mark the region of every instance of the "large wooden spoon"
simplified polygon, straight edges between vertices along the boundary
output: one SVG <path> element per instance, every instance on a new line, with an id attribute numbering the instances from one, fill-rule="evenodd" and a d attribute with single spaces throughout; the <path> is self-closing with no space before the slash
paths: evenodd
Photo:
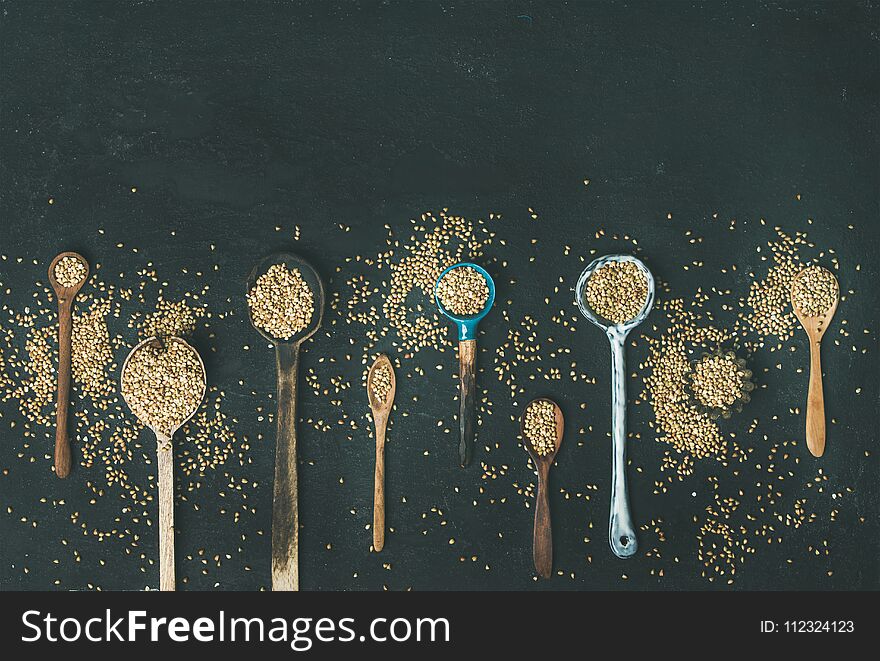
<path id="1" fill-rule="evenodd" d="M 384 451 L 388 418 L 392 407 L 396 391 L 396 381 L 393 366 L 387 355 L 381 353 L 374 362 L 369 371 L 367 378 L 367 388 L 369 403 L 375 426 L 376 448 L 374 487 L 373 546 L 377 553 L 384 548 L 385 526 L 385 499 L 384 480 L 385 472 Z M 384 400 L 379 400 L 374 386 L 376 373 L 385 368 L 390 375 L 390 388 L 384 396 Z"/>
<path id="2" fill-rule="evenodd" d="M 69 475 L 71 467 L 71 449 L 67 425 L 71 379 L 72 325 L 72 306 L 76 296 L 83 285 L 89 278 L 89 264 L 80 254 L 73 252 L 63 252 L 54 258 L 48 268 L 48 278 L 58 302 L 58 364 L 56 422 L 56 435 L 54 455 L 55 472 L 58 478 L 65 478 Z M 57 280 L 55 270 L 57 265 L 65 258 L 77 259 L 85 268 L 85 273 L 79 281 L 72 286 L 64 286 Z"/>
<path id="3" fill-rule="evenodd" d="M 564 433 L 564 418 L 560 408 L 554 401 L 544 398 L 539 398 L 530 402 L 525 409 L 521 418 L 521 433 L 525 447 L 537 469 L 538 479 L 533 537 L 533 558 L 536 571 L 543 578 L 548 578 L 552 575 L 553 557 L 552 532 L 549 499 L 549 471 L 561 446 Z M 542 455 L 536 451 L 526 433 L 525 425 L 526 413 L 531 405 L 539 402 L 548 402 L 554 406 L 556 435 L 554 450 Z"/>
<path id="4" fill-rule="evenodd" d="M 289 270 L 298 269 L 313 294 L 314 310 L 308 325 L 290 338 L 285 340 L 274 337 L 255 323 L 249 307 L 248 312 L 251 323 L 258 333 L 274 346 L 276 355 L 277 436 L 276 440 L 272 524 L 272 591 L 299 591 L 298 554 L 298 535 L 299 525 L 298 508 L 297 423 L 297 392 L 300 345 L 315 333 L 322 323 L 325 299 L 323 283 L 317 272 L 308 262 L 291 253 L 275 253 L 266 257 L 255 266 L 247 280 L 246 291 L 250 293 L 259 278 L 274 264 L 284 264 Z"/>
<path id="5" fill-rule="evenodd" d="M 172 440 L 174 435 L 196 412 L 198 408 L 198 404 L 172 429 L 163 431 L 141 420 L 156 436 L 157 444 L 157 460 L 159 509 L 159 525 L 160 591 L 176 591 L 175 570 L 174 531 L 174 479 L 173 475 L 174 457 Z M 206 390 L 205 368 L 200 355 L 196 349 L 179 337 L 171 337 L 165 338 L 151 337 L 135 345 L 126 358 L 121 370 L 121 380 L 125 378 L 126 371 L 133 356 L 145 346 L 162 347 L 171 342 L 177 342 L 195 355 L 201 368 L 202 386 L 198 399 L 199 404 L 203 401 Z M 125 399 L 125 389 L 121 390 Z"/>
<path id="6" fill-rule="evenodd" d="M 837 309 L 839 300 L 839 286 L 835 286 L 835 294 L 832 305 L 822 314 L 815 316 L 810 316 L 804 313 L 795 302 L 794 294 L 796 284 L 807 269 L 803 269 L 793 280 L 791 287 L 791 302 L 794 313 L 807 335 L 810 346 L 810 371 L 806 418 L 806 440 L 809 451 L 816 457 L 821 457 L 825 451 L 826 431 L 821 361 L 821 341 Z"/>

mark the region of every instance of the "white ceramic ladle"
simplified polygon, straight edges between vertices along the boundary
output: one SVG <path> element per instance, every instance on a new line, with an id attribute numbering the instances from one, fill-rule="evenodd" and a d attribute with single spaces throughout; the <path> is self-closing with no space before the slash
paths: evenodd
<path id="1" fill-rule="evenodd" d="M 609 531 L 609 541 L 613 552 L 620 558 L 628 558 L 635 554 L 638 547 L 636 535 L 630 514 L 626 476 L 626 391 L 625 340 L 630 331 L 645 320 L 652 307 L 655 293 L 655 284 L 652 274 L 640 260 L 629 255 L 616 254 L 603 256 L 591 262 L 579 277 L 576 287 L 576 302 L 582 314 L 594 324 L 604 330 L 609 340 L 611 348 L 613 468 Z M 642 310 L 634 317 L 623 324 L 614 324 L 598 316 L 588 304 L 586 294 L 587 283 L 592 273 L 611 262 L 632 262 L 640 269 L 646 278 L 648 291 Z"/>

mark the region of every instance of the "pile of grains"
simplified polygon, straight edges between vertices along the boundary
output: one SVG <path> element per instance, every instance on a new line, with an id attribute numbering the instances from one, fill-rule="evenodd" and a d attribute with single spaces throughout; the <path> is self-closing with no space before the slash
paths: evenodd
<path id="1" fill-rule="evenodd" d="M 314 302 L 313 293 L 297 268 L 290 270 L 283 264 L 274 264 L 258 278 L 253 288 L 248 292 L 246 297 L 254 324 L 275 338 L 285 340 L 289 339 L 307 327 L 314 313 Z"/>
<path id="2" fill-rule="evenodd" d="M 539 400 L 529 404 L 525 412 L 523 426 L 525 436 L 536 453 L 542 457 L 552 453 L 556 447 L 556 437 L 557 433 L 555 407 L 552 402 L 545 400 Z"/>
<path id="3" fill-rule="evenodd" d="M 202 400 L 205 390 L 205 376 L 201 362 L 195 350 L 181 341 L 170 339 L 164 343 L 149 343 L 136 350 L 129 358 L 121 379 L 121 393 L 138 419 L 160 435 L 168 437 L 194 414 Z"/>
<path id="4" fill-rule="evenodd" d="M 660 302 L 657 307 L 668 320 L 668 328 L 658 337 L 645 337 L 648 344 L 648 357 L 641 366 L 646 369 L 642 398 L 651 403 L 656 421 L 651 425 L 658 430 L 658 440 L 669 443 L 682 457 L 676 468 L 679 477 L 693 473 L 693 461 L 712 457 L 725 462 L 728 455 L 728 444 L 717 424 L 709 415 L 698 410 L 693 406 L 686 389 L 691 370 L 691 356 L 696 352 L 731 340 L 731 332 L 711 326 L 703 325 L 701 315 L 695 310 L 687 309 L 680 298 Z"/>
<path id="5" fill-rule="evenodd" d="M 447 346 L 448 323 L 441 317 L 433 300 L 437 279 L 445 268 L 464 261 L 475 261 L 483 257 L 483 252 L 495 242 L 495 232 L 490 230 L 484 220 L 474 220 L 451 214 L 445 209 L 437 213 L 426 212 L 411 220 L 413 233 L 407 238 L 398 238 L 389 226 L 385 250 L 374 258 L 356 256 L 346 259 L 348 269 L 356 262 L 375 269 L 370 275 L 353 278 L 349 282 L 353 289 L 351 299 L 337 302 L 335 307 L 347 322 L 365 324 L 364 333 L 373 344 L 391 334 L 401 349 L 403 358 L 411 358 L 416 352 L 428 348 L 443 352 Z M 387 326 L 375 326 L 375 318 L 385 318 Z M 367 361 L 371 346 L 364 346 L 363 360 Z M 489 221 L 500 221 L 500 216 L 489 214 Z"/>
<path id="6" fill-rule="evenodd" d="M 371 385 L 372 394 L 375 400 L 380 404 L 384 404 L 388 395 L 392 388 L 392 374 L 388 365 L 383 362 L 372 372 Z"/>
<path id="7" fill-rule="evenodd" d="M 768 243 L 774 264 L 769 268 L 765 277 L 760 279 L 754 276 L 745 303 L 750 310 L 742 317 L 762 339 L 774 336 L 782 343 L 792 336 L 796 322 L 790 310 L 791 287 L 795 277 L 801 269 L 798 253 L 799 246 L 807 244 L 805 234 L 799 233 L 792 237 L 776 227 L 777 239 Z"/>
<path id="8" fill-rule="evenodd" d="M 695 364 L 690 377 L 691 388 L 695 399 L 706 407 L 718 409 L 728 409 L 742 396 L 745 374 L 737 363 L 735 356 L 731 353 L 705 356 Z"/>
<path id="9" fill-rule="evenodd" d="M 81 283 L 87 277 L 87 269 L 80 259 L 72 256 L 65 256 L 56 263 L 53 274 L 57 282 L 64 287 L 73 287 Z"/>
<path id="10" fill-rule="evenodd" d="M 469 316 L 478 314 L 484 309 L 489 297 L 489 287 L 484 277 L 475 268 L 463 266 L 453 269 L 444 275 L 437 286 L 437 295 L 441 303 L 446 310 L 457 316 Z"/>
<path id="11" fill-rule="evenodd" d="M 599 316 L 615 324 L 626 323 L 638 315 L 644 307 L 648 294 L 648 284 L 645 275 L 635 263 L 627 261 L 611 261 L 591 274 L 586 284 L 587 301 L 591 309 Z"/>
<path id="12" fill-rule="evenodd" d="M 803 270 L 794 280 L 791 292 L 792 302 L 802 314 L 811 317 L 821 316 L 832 307 L 838 296 L 838 285 L 836 277 L 826 268 L 816 265 L 812 265 Z"/>

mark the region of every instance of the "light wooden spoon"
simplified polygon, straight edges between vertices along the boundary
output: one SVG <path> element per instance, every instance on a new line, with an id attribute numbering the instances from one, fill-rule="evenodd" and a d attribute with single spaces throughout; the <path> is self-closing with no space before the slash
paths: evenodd
<path id="1" fill-rule="evenodd" d="M 198 398 L 198 403 L 179 424 L 167 434 L 147 425 L 156 436 L 157 446 L 159 513 L 160 591 L 175 591 L 174 514 L 174 484 L 173 471 L 174 461 L 172 439 L 174 435 L 196 412 L 205 395 L 206 387 L 205 368 L 198 351 L 181 338 L 171 337 L 163 339 L 152 337 L 137 344 L 127 356 L 121 370 L 121 379 L 123 378 L 132 356 L 145 345 L 162 346 L 168 342 L 178 342 L 193 352 L 198 359 L 202 372 L 202 390 Z"/>
<path id="2" fill-rule="evenodd" d="M 807 269 L 804 269 L 797 274 L 792 282 L 790 294 L 793 311 L 808 337 L 810 346 L 810 371 L 806 418 L 806 440 L 809 451 L 816 457 L 821 457 L 825 451 L 826 431 L 821 361 L 821 341 L 836 311 L 839 300 L 839 285 L 836 280 L 835 296 L 832 304 L 823 314 L 816 316 L 808 316 L 800 310 L 794 299 L 795 284 Z"/>
<path id="3" fill-rule="evenodd" d="M 396 380 L 393 366 L 387 355 L 381 353 L 374 362 L 368 373 L 366 386 L 368 394 L 369 403 L 375 426 L 376 448 L 374 491 L 373 539 L 373 546 L 376 552 L 380 552 L 384 548 L 385 526 L 385 501 L 384 478 L 385 473 L 384 450 L 388 418 L 392 407 L 396 391 Z M 379 401 L 373 387 L 375 373 L 382 367 L 386 367 L 390 374 L 391 386 L 383 401 Z"/>
<path id="4" fill-rule="evenodd" d="M 564 431 L 564 418 L 560 408 L 554 401 L 544 398 L 538 398 L 527 405 L 521 418 L 521 434 L 523 438 L 523 443 L 535 466 L 538 474 L 538 483 L 533 535 L 533 560 L 536 571 L 543 578 L 550 578 L 552 573 L 553 557 L 552 532 L 549 499 L 549 471 L 554 462 L 562 443 Z M 556 437 L 554 450 L 545 455 L 538 454 L 526 434 L 525 427 L 525 415 L 531 405 L 545 400 L 553 405 L 555 414 Z"/>
<path id="5" fill-rule="evenodd" d="M 71 379 L 72 327 L 72 306 L 77 294 L 89 277 L 89 266 L 85 258 L 74 252 L 63 252 L 54 258 L 48 268 L 48 278 L 58 302 L 58 364 L 56 422 L 56 437 L 54 455 L 55 470 L 57 477 L 64 478 L 69 475 L 71 467 L 71 448 L 68 433 L 68 415 Z M 67 288 L 58 282 L 55 275 L 55 267 L 63 259 L 68 257 L 76 258 L 85 268 L 85 276 L 75 285 Z"/>

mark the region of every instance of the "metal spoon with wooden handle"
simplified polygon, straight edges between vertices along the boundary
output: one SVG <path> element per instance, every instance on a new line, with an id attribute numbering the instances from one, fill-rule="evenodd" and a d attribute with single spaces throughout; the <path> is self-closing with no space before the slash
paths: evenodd
<path id="1" fill-rule="evenodd" d="M 323 283 L 314 268 L 298 256 L 288 253 L 276 253 L 265 258 L 255 266 L 247 280 L 247 293 L 252 290 L 258 278 L 274 264 L 284 264 L 288 270 L 297 269 L 312 292 L 314 308 L 310 321 L 305 327 L 289 339 L 276 338 L 257 325 L 248 306 L 249 319 L 257 332 L 274 346 L 276 352 L 277 400 L 277 431 L 274 478 L 272 528 L 272 591 L 299 591 L 298 554 L 298 509 L 297 422 L 297 388 L 300 345 L 315 333 L 320 326 L 323 317 L 325 297 Z"/>
<path id="2" fill-rule="evenodd" d="M 393 366 L 387 355 L 380 354 L 371 367 L 367 376 L 367 388 L 369 403 L 375 426 L 376 449 L 374 485 L 373 546 L 377 553 L 384 548 L 385 528 L 385 496 L 384 481 L 385 471 L 384 452 L 387 422 L 393 404 L 396 391 L 396 381 Z M 390 380 L 390 386 L 381 401 L 379 398 L 383 392 L 378 388 L 374 387 L 376 375 L 381 370 L 387 370 Z"/>
<path id="3" fill-rule="evenodd" d="M 533 536 L 533 559 L 536 572 L 543 578 L 550 578 L 552 573 L 553 559 L 552 531 L 549 498 L 549 471 L 561 446 L 564 432 L 564 418 L 560 408 L 554 401 L 544 398 L 539 398 L 529 403 L 521 418 L 521 432 L 523 443 L 537 470 L 538 480 Z M 542 456 L 536 451 L 526 431 L 526 415 L 531 405 L 540 402 L 549 402 L 554 408 L 556 438 L 554 450 Z"/>
<path id="4" fill-rule="evenodd" d="M 140 420 L 156 435 L 157 445 L 159 515 L 160 591 L 175 591 L 174 516 L 174 479 L 173 475 L 174 457 L 172 440 L 174 435 L 195 413 L 204 398 L 206 387 L 205 369 L 201 357 L 195 348 L 179 337 L 171 337 L 165 338 L 151 337 L 139 343 L 131 350 L 122 366 L 121 381 L 125 379 L 125 375 L 133 355 L 146 346 L 164 347 L 171 342 L 177 342 L 194 354 L 198 361 L 202 374 L 202 388 L 196 403 L 180 422 L 171 430 L 160 430 L 148 424 L 146 420 Z M 132 406 L 132 402 L 126 401 L 137 417 L 138 413 Z M 125 399 L 125 389 L 121 390 Z"/>
<path id="5" fill-rule="evenodd" d="M 833 273 L 827 271 L 834 279 L 835 287 L 833 303 L 822 315 L 810 316 L 804 313 L 795 302 L 795 287 L 807 269 L 803 269 L 793 278 L 790 295 L 793 311 L 808 337 L 810 348 L 810 371 L 806 418 L 806 440 L 809 451 L 816 457 L 821 457 L 825 451 L 826 431 L 821 361 L 821 341 L 836 311 L 839 300 L 839 286 Z"/>
<path id="6" fill-rule="evenodd" d="M 74 252 L 63 252 L 54 258 L 48 268 L 48 278 L 58 302 L 58 364 L 56 422 L 56 435 L 54 455 L 55 472 L 60 479 L 69 476 L 71 466 L 71 449 L 67 425 L 71 380 L 72 328 L 72 306 L 77 294 L 89 277 L 89 266 L 85 258 Z M 57 265 L 65 258 L 77 259 L 85 268 L 85 274 L 74 286 L 64 286 L 57 280 L 55 270 Z"/>

